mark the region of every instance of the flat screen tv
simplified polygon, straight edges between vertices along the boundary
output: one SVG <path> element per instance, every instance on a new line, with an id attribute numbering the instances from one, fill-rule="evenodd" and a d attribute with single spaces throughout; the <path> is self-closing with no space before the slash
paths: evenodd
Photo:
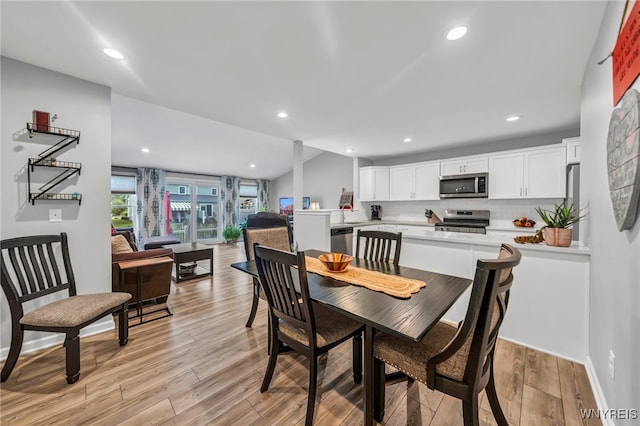
<path id="1" fill-rule="evenodd" d="M 279 208 L 281 214 L 293 215 L 294 205 L 293 197 L 283 197 L 279 199 Z M 305 196 L 303 199 L 303 209 L 309 209 L 310 205 L 310 197 Z"/>

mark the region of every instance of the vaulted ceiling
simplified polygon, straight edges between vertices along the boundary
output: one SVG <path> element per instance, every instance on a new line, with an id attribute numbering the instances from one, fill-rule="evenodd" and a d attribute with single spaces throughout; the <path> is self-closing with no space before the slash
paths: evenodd
<path id="1" fill-rule="evenodd" d="M 580 91 L 584 70 L 607 3 L 600 1 L 446 1 L 403 2 L 395 1 L 205 2 L 160 1 L 116 2 L 21 2 L 2 1 L 2 55 L 111 87 L 116 95 L 114 105 L 133 110 L 114 111 L 112 163 L 123 165 L 155 160 L 157 166 L 176 160 L 185 151 L 209 154 L 190 156 L 189 167 L 195 172 L 246 170 L 243 176 L 273 178 L 291 169 L 292 140 L 302 140 L 307 147 L 371 159 L 442 149 L 573 128 L 579 125 Z M 205 133 L 174 139 L 181 129 L 162 130 L 171 123 L 156 122 L 158 132 L 148 139 L 158 145 L 148 147 L 158 155 L 143 157 L 132 143 L 142 138 L 124 117 L 146 103 L 157 111 L 178 110 L 193 121 L 203 120 Z M 461 24 L 469 28 L 466 37 L 455 41 L 446 40 L 447 31 Z M 124 60 L 110 59 L 101 51 L 108 46 L 124 53 Z M 284 110 L 290 115 L 284 120 L 275 115 Z M 519 115 L 518 121 L 506 122 L 509 115 Z M 272 164 L 266 158 L 280 159 Z M 308 150 L 309 157 L 319 151 Z"/>

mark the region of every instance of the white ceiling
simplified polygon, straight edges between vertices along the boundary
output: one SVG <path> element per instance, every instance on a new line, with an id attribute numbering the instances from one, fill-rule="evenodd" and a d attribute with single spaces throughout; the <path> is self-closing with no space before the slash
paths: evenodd
<path id="1" fill-rule="evenodd" d="M 115 109 L 119 103 L 134 105 L 138 100 L 168 108 L 217 122 L 204 125 L 211 133 L 182 139 L 177 143 L 160 130 L 154 139 L 158 146 L 138 165 L 174 164 L 187 152 L 210 153 L 191 156 L 188 163 L 174 169 L 221 174 L 230 169 L 245 177 L 276 177 L 291 169 L 292 140 L 302 140 L 306 146 L 342 154 L 351 147 L 355 156 L 373 159 L 455 147 L 578 127 L 579 123 L 580 91 L 583 73 L 606 6 L 606 1 L 576 1 L 310 2 L 23 2 L 2 1 L 2 55 L 111 87 L 122 102 L 114 102 L 112 163 L 126 166 L 137 155 L 135 118 Z M 444 38 L 449 28 L 465 24 L 470 30 L 465 38 L 452 42 Z M 123 61 L 112 60 L 101 53 L 104 47 L 118 48 L 126 57 Z M 249 171 L 247 166 L 251 156 L 259 156 L 261 163 Z M 275 116 L 282 109 L 291 115 L 285 121 Z M 514 113 L 522 118 L 510 124 L 504 119 Z M 411 136 L 411 144 L 401 141 Z M 308 150 L 309 157 L 319 151 Z"/>

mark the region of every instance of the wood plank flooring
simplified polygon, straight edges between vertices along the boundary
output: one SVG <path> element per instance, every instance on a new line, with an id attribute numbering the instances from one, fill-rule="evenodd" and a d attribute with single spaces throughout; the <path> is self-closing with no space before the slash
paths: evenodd
<path id="1" fill-rule="evenodd" d="M 62 424 L 69 425 L 228 425 L 304 425 L 308 377 L 305 358 L 295 354 L 281 355 L 269 390 L 261 394 L 259 389 L 266 365 L 266 304 L 261 302 L 253 328 L 244 327 L 251 304 L 251 279 L 227 265 L 245 259 L 242 246 L 215 245 L 213 277 L 174 284 L 169 301 L 175 315 L 130 328 L 129 345 L 119 348 L 116 330 L 81 339 L 81 376 L 77 384 L 67 385 L 65 378 L 64 349 L 58 346 L 21 356 L 13 374 L 0 388 L 0 423 L 4 425 Z M 501 404 L 511 425 L 596 425 L 600 421 L 580 419 L 579 409 L 597 408 L 583 366 L 505 341 L 499 340 L 495 365 L 496 381 Z M 362 386 L 354 384 L 351 375 L 351 343 L 346 343 L 320 358 L 315 425 L 349 425 L 362 423 Z M 385 425 L 462 425 L 461 403 L 420 383 L 388 385 L 386 393 Z M 480 408 L 481 425 L 496 424 L 483 393 Z"/>

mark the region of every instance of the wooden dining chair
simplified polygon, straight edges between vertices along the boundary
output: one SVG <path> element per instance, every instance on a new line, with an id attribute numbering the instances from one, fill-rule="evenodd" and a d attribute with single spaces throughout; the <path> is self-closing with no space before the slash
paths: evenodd
<path id="1" fill-rule="evenodd" d="M 402 234 L 401 232 L 396 233 L 383 231 L 368 231 L 358 230 L 357 235 L 355 257 L 373 261 L 384 262 L 389 263 L 391 260 L 395 266 L 398 266 L 400 257 Z M 363 251 L 361 254 L 361 245 Z"/>
<path id="2" fill-rule="evenodd" d="M 374 386 L 375 390 L 374 413 L 376 420 L 381 421 L 384 416 L 384 384 L 403 376 L 425 383 L 428 388 L 437 390 L 462 400 L 464 426 L 479 425 L 478 395 L 484 388 L 494 416 L 499 426 L 507 426 L 508 422 L 500 406 L 495 387 L 493 362 L 498 332 L 506 312 L 513 279 L 512 269 L 520 263 L 521 253 L 511 246 L 502 244 L 498 259 L 479 259 L 477 263 L 468 309 L 463 321 L 457 326 L 441 321 L 434 326 L 419 343 L 382 333 L 377 334 L 374 344 Z M 385 376 L 385 363 L 400 371 Z"/>
<path id="3" fill-rule="evenodd" d="M 250 261 L 254 260 L 253 244 L 257 243 L 261 245 L 287 251 L 291 251 L 291 242 L 292 234 L 290 226 L 268 226 L 266 227 L 247 227 L 243 229 L 244 246 L 247 260 Z M 245 327 L 251 327 L 256 316 L 259 300 L 264 298 L 263 293 L 260 289 L 260 284 L 258 279 L 254 277 L 253 278 L 252 307 Z"/>
<path id="4" fill-rule="evenodd" d="M 31 330 L 62 333 L 66 335 L 64 343 L 66 350 L 66 374 L 68 384 L 76 382 L 80 375 L 80 359 L 79 330 L 101 318 L 114 313 L 118 313 L 119 341 L 121 346 L 127 345 L 128 338 L 127 305 L 132 296 L 128 293 L 116 292 L 76 295 L 76 285 L 69 254 L 67 236 L 65 232 L 58 235 L 45 235 L 14 238 L 1 241 L 1 285 L 8 302 L 12 321 L 12 334 L 9 352 L 1 373 L 1 381 L 5 382 L 9 377 L 18 359 L 21 349 L 25 330 Z M 68 290 L 68 297 L 51 302 L 25 313 L 24 305 L 33 300 L 64 290 Z"/>
<path id="5" fill-rule="evenodd" d="M 309 378 L 308 399 L 305 424 L 310 426 L 313 421 L 317 383 L 318 357 L 343 342 L 353 338 L 353 378 L 356 383 L 360 383 L 362 378 L 362 337 L 363 324 L 342 315 L 317 303 L 312 303 L 309 293 L 304 251 L 296 254 L 260 246 L 255 246 L 255 257 L 260 280 L 264 288 L 269 307 L 271 333 L 270 354 L 268 364 L 260 391 L 267 391 L 273 375 L 280 350 L 283 343 L 309 359 Z"/>

